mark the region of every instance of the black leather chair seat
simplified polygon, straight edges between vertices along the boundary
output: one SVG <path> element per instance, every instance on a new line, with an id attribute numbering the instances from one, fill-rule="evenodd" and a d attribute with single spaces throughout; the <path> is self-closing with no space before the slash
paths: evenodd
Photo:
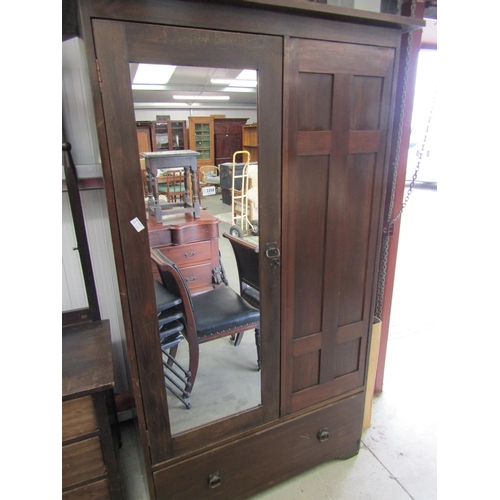
<path id="1" fill-rule="evenodd" d="M 260 311 L 250 305 L 230 287 L 223 286 L 196 296 L 192 296 L 193 308 L 193 312 L 196 324 L 198 337 L 201 338 L 230 330 L 246 323 L 250 325 L 260 321 Z"/>

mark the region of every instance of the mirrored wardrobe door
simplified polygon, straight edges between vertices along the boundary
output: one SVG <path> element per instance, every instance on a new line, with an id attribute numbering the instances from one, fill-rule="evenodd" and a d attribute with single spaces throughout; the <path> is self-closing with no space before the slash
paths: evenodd
<path id="1" fill-rule="evenodd" d="M 282 38 L 110 21 L 94 20 L 93 27 L 104 122 L 100 125 L 106 138 L 106 145 L 100 145 L 109 206 L 116 211 L 116 227 L 112 228 L 115 244 L 119 247 L 122 290 L 130 359 L 135 368 L 132 372 L 136 405 L 142 405 L 153 464 L 220 440 L 278 417 L 279 410 L 280 300 L 280 281 L 279 250 L 281 243 L 281 190 Z M 164 356 L 160 347 L 160 334 L 153 277 L 151 219 L 156 219 L 152 211 L 147 218 L 147 201 L 141 169 L 131 83 L 131 75 L 140 63 L 230 71 L 255 70 L 257 77 L 258 156 L 256 183 L 258 190 L 258 274 L 261 299 L 259 308 L 260 352 L 261 371 L 257 373 L 257 359 L 253 367 L 240 368 L 253 370 L 260 382 L 260 391 L 251 406 L 215 415 L 214 419 L 202 420 L 195 426 L 179 427 L 174 421 L 174 404 L 176 413 L 211 413 L 208 407 L 188 408 L 175 398 L 170 397 L 165 386 Z M 190 323 L 190 308 L 204 303 L 205 295 L 212 292 L 196 290 L 189 286 L 189 277 L 182 273 L 169 284 L 168 278 L 157 280 L 160 285 L 179 294 L 183 302 L 180 310 L 186 323 Z M 230 347 L 235 361 L 240 353 L 227 337 L 195 346 L 185 325 L 182 345 L 187 351 L 184 363 L 189 365 L 190 352 L 199 349 L 198 367 L 210 356 L 218 356 L 204 348 L 219 341 Z M 208 211 L 190 214 L 191 222 L 202 223 L 213 233 L 219 230 L 218 222 L 212 223 Z M 220 363 L 216 361 L 211 365 L 223 371 L 222 377 L 236 381 L 238 377 L 230 363 Z M 191 191 L 185 182 L 187 201 L 193 204 L 197 196 L 196 184 Z M 179 172 L 190 180 L 197 173 L 196 168 Z M 253 327 L 242 337 L 253 342 Z M 190 403 L 200 384 L 200 368 Z M 159 225 L 169 228 L 169 221 L 160 219 Z M 258 350 L 254 344 L 252 351 L 256 359 Z M 196 144 L 189 147 L 196 153 Z M 185 226 L 178 224 L 180 233 Z"/>

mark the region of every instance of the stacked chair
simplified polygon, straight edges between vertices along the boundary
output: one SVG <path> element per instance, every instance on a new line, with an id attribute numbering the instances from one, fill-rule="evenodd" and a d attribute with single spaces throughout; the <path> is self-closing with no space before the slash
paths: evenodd
<path id="1" fill-rule="evenodd" d="M 189 380 L 191 373 L 182 366 L 175 358 L 179 344 L 185 339 L 182 333 L 184 328 L 183 313 L 181 307 L 182 302 L 181 298 L 175 295 L 168 290 L 158 281 L 154 280 L 154 284 L 159 328 L 160 344 L 162 352 L 162 359 L 164 370 L 165 385 L 167 389 L 189 409 L 192 405 L 184 399 L 190 396 L 187 391 L 191 386 Z"/>

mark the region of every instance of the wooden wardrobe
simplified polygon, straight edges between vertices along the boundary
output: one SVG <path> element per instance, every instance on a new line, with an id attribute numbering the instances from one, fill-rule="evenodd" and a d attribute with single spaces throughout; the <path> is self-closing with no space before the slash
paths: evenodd
<path id="1" fill-rule="evenodd" d="M 419 20 L 298 1 L 107 1 L 84 0 L 79 3 L 79 33 L 86 46 L 126 334 L 129 368 L 150 498 L 166 499 L 195 498 L 239 499 L 247 497 L 325 461 L 355 456 L 360 447 L 367 366 L 376 288 L 400 52 L 402 34 L 424 25 Z M 141 180 L 129 63 L 143 63 L 258 70 L 259 216 L 262 360 L 261 405 L 185 432 L 172 433 L 162 368 L 147 230 L 137 230 L 136 218 L 147 228 Z"/>

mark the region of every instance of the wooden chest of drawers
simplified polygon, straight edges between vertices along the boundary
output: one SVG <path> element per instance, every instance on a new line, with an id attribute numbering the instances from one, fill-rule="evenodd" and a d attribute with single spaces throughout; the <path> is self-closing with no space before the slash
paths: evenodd
<path id="1" fill-rule="evenodd" d="M 62 346 L 63 361 L 62 370 L 62 499 L 67 500 L 86 499 L 101 500 L 122 498 L 119 476 L 115 453 L 115 446 L 111 429 L 110 417 L 113 407 L 113 393 L 114 379 L 113 375 L 109 321 L 104 320 L 63 327 Z"/>
<path id="2" fill-rule="evenodd" d="M 149 239 L 151 248 L 158 248 L 170 259 L 178 265 L 185 279 L 192 294 L 202 293 L 212 288 L 213 284 L 212 278 L 214 269 L 219 267 L 219 252 L 218 239 L 220 222 L 218 218 L 202 211 L 200 219 L 196 219 L 190 214 L 186 214 L 179 218 L 170 220 L 166 225 L 156 223 L 154 219 L 150 218 L 148 224 Z M 157 280 L 161 281 L 156 265 L 152 262 L 153 275 Z"/>

